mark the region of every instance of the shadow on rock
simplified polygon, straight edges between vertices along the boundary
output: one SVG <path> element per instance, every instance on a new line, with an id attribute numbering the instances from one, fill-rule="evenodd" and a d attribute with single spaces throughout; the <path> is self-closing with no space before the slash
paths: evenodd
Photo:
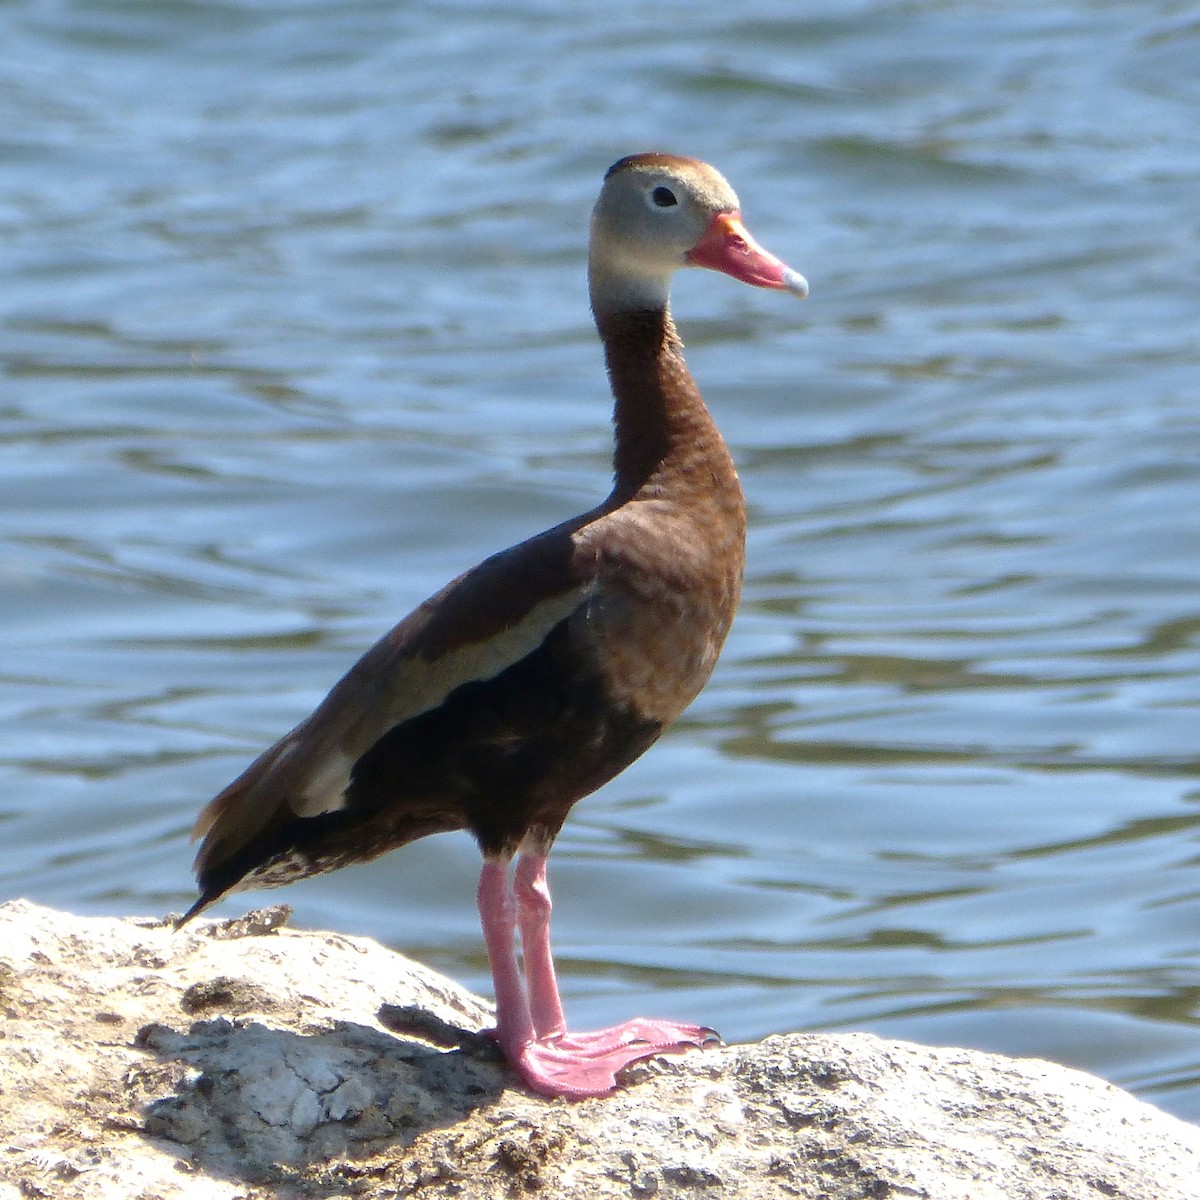
<path id="1" fill-rule="evenodd" d="M 157 1056 L 165 1068 L 175 1067 L 175 1093 L 150 1101 L 145 1112 L 145 1133 L 193 1148 L 198 1166 L 258 1182 L 275 1167 L 303 1168 L 337 1159 L 367 1157 L 392 1147 L 410 1145 L 423 1131 L 455 1125 L 480 1105 L 493 1102 L 503 1090 L 507 1072 L 497 1052 L 479 1035 L 464 1034 L 465 1047 L 450 1052 L 392 1036 L 369 1026 L 344 1021 L 309 1033 L 270 1027 L 254 1020 L 241 1021 L 220 1017 L 195 1022 L 185 1033 L 156 1022 L 140 1029 L 135 1044 Z"/>

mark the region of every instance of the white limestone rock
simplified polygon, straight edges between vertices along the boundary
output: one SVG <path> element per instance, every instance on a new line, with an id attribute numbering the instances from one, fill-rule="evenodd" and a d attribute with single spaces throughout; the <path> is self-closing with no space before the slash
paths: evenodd
<path id="1" fill-rule="evenodd" d="M 580 1102 L 550 1101 L 525 1093 L 479 1032 L 489 1021 L 489 1007 L 449 981 L 366 939 L 282 928 L 286 909 L 269 909 L 232 922 L 198 922 L 177 933 L 165 922 L 76 917 L 16 900 L 0 907 L 0 1198 L 204 1200 L 328 1197 L 586 1198 L 715 1197 L 845 1200 L 892 1196 L 960 1200 L 1200 1200 L 1200 1131 L 1089 1075 L 1045 1062 L 887 1041 L 861 1034 L 788 1035 L 634 1066 L 626 1088 L 611 1097 Z"/>

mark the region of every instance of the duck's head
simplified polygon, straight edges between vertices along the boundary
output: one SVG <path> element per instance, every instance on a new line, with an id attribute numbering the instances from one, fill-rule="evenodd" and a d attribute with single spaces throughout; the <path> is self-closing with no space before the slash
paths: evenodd
<path id="1" fill-rule="evenodd" d="M 665 308 L 672 276 L 679 267 L 698 266 L 718 270 L 751 285 L 806 296 L 809 290 L 804 278 L 756 243 L 742 223 L 738 198 L 726 180 L 712 167 L 698 160 L 657 153 L 645 153 L 622 158 L 609 169 L 593 212 L 589 253 L 589 272 L 593 307 L 599 312 Z"/>

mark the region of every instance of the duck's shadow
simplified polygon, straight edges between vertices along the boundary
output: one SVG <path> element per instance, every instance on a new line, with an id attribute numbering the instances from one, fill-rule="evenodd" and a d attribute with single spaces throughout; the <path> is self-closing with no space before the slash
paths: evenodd
<path id="1" fill-rule="evenodd" d="M 137 1043 L 161 1061 L 156 1098 L 151 1091 L 144 1106 L 144 1128 L 151 1137 L 177 1144 L 197 1167 L 214 1174 L 255 1182 L 321 1164 L 326 1170 L 338 1160 L 358 1160 L 392 1149 L 408 1147 L 429 1129 L 450 1127 L 496 1099 L 512 1079 L 488 1036 L 461 1030 L 422 1010 L 383 1008 L 379 1019 L 402 1036 L 349 1021 L 302 1031 L 273 1027 L 251 1018 L 236 1020 L 223 1017 L 195 1022 L 184 1032 L 159 1023 L 142 1028 Z"/>

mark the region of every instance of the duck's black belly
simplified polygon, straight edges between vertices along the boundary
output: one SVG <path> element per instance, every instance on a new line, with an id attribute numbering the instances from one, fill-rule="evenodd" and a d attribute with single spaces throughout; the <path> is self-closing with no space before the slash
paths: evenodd
<path id="1" fill-rule="evenodd" d="M 459 684 L 437 706 L 393 726 L 355 761 L 342 807 L 310 817 L 276 818 L 233 856 L 201 874 L 201 889 L 214 896 L 231 887 L 272 887 L 369 859 L 429 834 L 456 829 L 470 829 L 485 853 L 512 853 L 530 832 L 548 847 L 573 804 L 622 771 L 657 739 L 663 726 L 611 701 L 592 653 L 582 651 L 568 621 L 562 621 L 533 652 L 491 678 Z"/>
<path id="2" fill-rule="evenodd" d="M 355 825 L 365 817 L 369 826 L 395 843 L 406 841 L 405 824 L 437 820 L 443 827 L 469 828 L 486 853 L 512 852 L 530 829 L 553 839 L 572 805 L 623 770 L 655 741 L 663 727 L 613 703 L 591 654 L 581 653 L 568 621 L 561 622 L 535 651 L 490 679 L 466 682 L 453 690 L 437 707 L 401 723 L 382 737 L 353 765 L 346 816 Z"/>

